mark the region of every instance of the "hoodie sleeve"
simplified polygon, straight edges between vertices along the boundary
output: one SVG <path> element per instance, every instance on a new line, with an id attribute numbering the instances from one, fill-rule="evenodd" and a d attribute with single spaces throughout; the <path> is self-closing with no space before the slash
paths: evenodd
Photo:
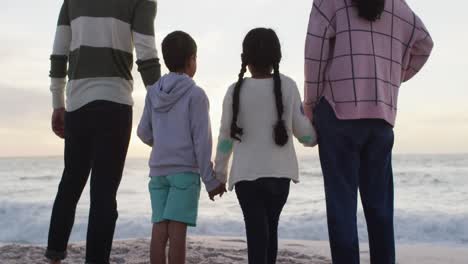
<path id="1" fill-rule="evenodd" d="M 190 123 L 192 136 L 197 162 L 199 167 L 202 180 L 204 183 L 207 191 L 209 192 L 213 190 L 222 183 L 216 179 L 213 170 L 213 164 L 211 160 L 212 156 L 212 136 L 209 112 L 209 101 L 205 93 L 200 88 L 200 92 L 196 92 L 195 96 L 193 96 L 190 102 Z"/>
<path id="2" fill-rule="evenodd" d="M 230 131 L 232 118 L 232 85 L 226 94 L 223 102 L 223 106 L 221 124 L 218 140 L 218 144 L 216 153 L 215 164 L 215 172 L 216 176 L 221 182 L 226 183 L 228 176 L 228 164 L 233 152 L 233 146 L 234 142 L 230 135 Z"/>
<path id="3" fill-rule="evenodd" d="M 154 140 L 153 141 L 152 116 L 152 105 L 150 101 L 149 92 L 146 97 L 144 109 L 142 117 L 137 130 L 137 134 L 140 139 L 146 144 L 150 146 L 153 146 Z"/>

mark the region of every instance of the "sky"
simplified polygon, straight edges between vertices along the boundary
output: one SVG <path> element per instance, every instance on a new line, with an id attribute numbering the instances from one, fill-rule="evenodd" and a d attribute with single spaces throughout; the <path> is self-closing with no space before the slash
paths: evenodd
<path id="1" fill-rule="evenodd" d="M 241 43 L 246 33 L 254 27 L 269 27 L 275 29 L 282 43 L 283 55 L 281 71 L 296 80 L 302 93 L 304 43 L 312 0 L 242 0 L 230 1 L 208 0 L 159 0 L 156 22 L 156 39 L 158 48 L 165 35 L 175 30 L 183 30 L 191 34 L 198 43 L 198 70 L 195 81 L 206 90 L 211 102 L 211 113 L 214 139 L 217 138 L 222 100 L 228 86 L 235 81 L 240 68 Z M 406 0 L 426 24 L 435 42 L 433 54 L 425 68 L 412 80 L 404 84 L 400 90 L 399 111 L 395 130 L 396 136 L 395 153 L 468 153 L 468 56 L 465 51 L 468 40 L 468 22 L 465 18 L 468 2 L 457 0 L 446 0 L 442 7 L 439 1 Z M 51 52 L 57 17 L 62 1 L 58 0 L 3 0 L 0 12 L 0 94 L 0 157 L 37 156 L 55 156 L 63 154 L 63 141 L 54 136 L 50 128 L 50 117 L 52 112 L 48 73 L 49 69 L 49 57 Z M 145 91 L 140 76 L 134 70 L 135 88 L 134 127 L 138 124 L 143 106 Z M 135 157 L 146 157 L 150 150 L 139 141 L 134 132 L 128 156 Z M 317 151 L 298 147 L 300 153 Z M 163 67 L 163 74 L 168 71 Z"/>

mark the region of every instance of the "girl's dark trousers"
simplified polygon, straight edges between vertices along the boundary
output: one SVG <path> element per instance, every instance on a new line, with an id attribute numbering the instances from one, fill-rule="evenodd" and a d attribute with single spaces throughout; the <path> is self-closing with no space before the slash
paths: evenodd
<path id="1" fill-rule="evenodd" d="M 290 179 L 278 178 L 261 178 L 254 181 L 243 181 L 236 184 L 235 187 L 236 194 L 243 212 L 245 223 L 247 237 L 248 251 L 248 258 L 249 264 L 272 264 L 276 263 L 278 247 L 278 225 L 281 212 L 288 198 L 290 185 Z"/>

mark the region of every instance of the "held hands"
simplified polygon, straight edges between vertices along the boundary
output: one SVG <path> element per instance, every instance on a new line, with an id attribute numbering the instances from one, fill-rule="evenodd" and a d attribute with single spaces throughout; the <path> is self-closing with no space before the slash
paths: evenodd
<path id="1" fill-rule="evenodd" d="M 221 198 L 225 192 L 227 192 L 226 188 L 226 184 L 220 184 L 218 187 L 208 193 L 209 195 L 210 200 L 215 201 L 215 199 L 214 199 L 218 194 Z"/>
<path id="2" fill-rule="evenodd" d="M 51 122 L 53 132 L 59 137 L 63 139 L 65 136 L 64 123 L 65 109 L 63 108 L 57 108 L 59 109 L 54 109 Z"/>

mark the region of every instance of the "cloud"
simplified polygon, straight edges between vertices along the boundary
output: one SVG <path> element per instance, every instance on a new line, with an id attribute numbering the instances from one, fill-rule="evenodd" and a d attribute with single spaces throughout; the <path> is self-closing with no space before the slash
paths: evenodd
<path id="1" fill-rule="evenodd" d="M 0 104 L 2 111 L 0 111 L 0 119 L 1 127 L 24 126 L 30 126 L 44 121 L 50 115 L 52 110 L 51 105 L 51 96 L 49 95 L 47 87 L 43 87 L 43 91 L 38 91 L 39 87 L 35 90 L 30 88 L 14 88 L 0 83 Z"/>
<path id="2" fill-rule="evenodd" d="M 299 0 L 290 2 L 271 0 L 248 0 L 230 1 L 208 0 L 200 1 L 180 0 L 175 1 L 159 1 L 156 23 L 158 47 L 166 34 L 177 29 L 185 30 L 195 37 L 199 45 L 199 71 L 194 79 L 206 90 L 211 102 L 214 135 L 216 139 L 222 100 L 227 87 L 236 80 L 240 65 L 241 42 L 247 31 L 254 27 L 263 26 L 275 28 L 282 42 L 284 59 L 280 69 L 295 79 L 300 86 L 303 80 L 303 51 L 306 28 L 311 5 L 311 0 Z M 54 153 L 61 154 L 61 145 L 50 132 L 51 97 L 48 88 L 49 55 L 51 50 L 57 16 L 62 0 L 27 0 L 22 2 L 8 1 L 0 11 L 0 19 L 4 27 L 0 27 L 0 70 L 2 77 L 0 84 L 0 133 L 2 144 L 0 155 L 33 152 Z M 467 133 L 468 116 L 467 91 L 468 76 L 464 72 L 468 65 L 459 52 L 464 50 L 464 44 L 468 39 L 462 33 L 468 24 L 462 15 L 468 4 L 464 4 L 450 14 L 441 14 L 437 2 L 417 1 L 413 4 L 431 31 L 436 43 L 434 56 L 420 75 L 402 87 L 397 127 L 398 135 L 401 140 L 398 147 L 406 152 L 435 151 L 468 151 L 467 140 L 463 140 L 463 133 Z M 139 121 L 145 91 L 135 68 L 135 106 L 134 125 Z M 141 155 L 148 152 L 134 136 L 130 152 L 134 155 Z M 440 139 L 436 145 L 428 147 L 426 140 L 421 134 Z"/>

